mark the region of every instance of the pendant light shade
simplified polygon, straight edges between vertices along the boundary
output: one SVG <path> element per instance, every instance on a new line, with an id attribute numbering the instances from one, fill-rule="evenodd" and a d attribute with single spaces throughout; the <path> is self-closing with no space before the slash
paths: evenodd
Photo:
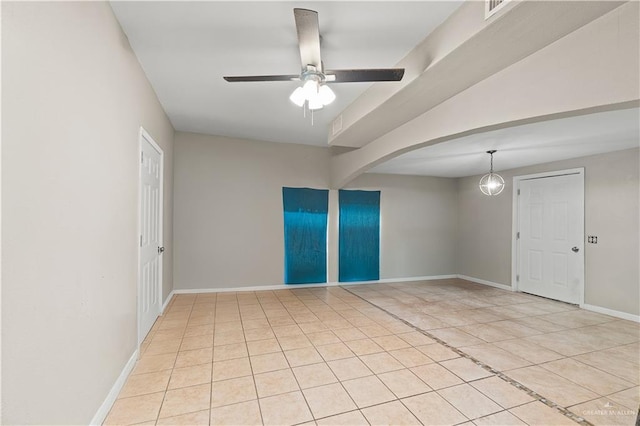
<path id="1" fill-rule="evenodd" d="M 500 194 L 503 190 L 505 185 L 504 180 L 499 174 L 493 173 L 493 155 L 497 150 L 491 150 L 486 152 L 491 155 L 491 162 L 490 173 L 483 176 L 480 180 L 479 185 L 480 189 L 485 195 L 492 196 Z"/>

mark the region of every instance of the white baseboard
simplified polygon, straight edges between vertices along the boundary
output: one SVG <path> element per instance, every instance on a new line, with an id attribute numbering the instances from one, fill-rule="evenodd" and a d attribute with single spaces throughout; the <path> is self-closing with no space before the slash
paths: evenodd
<path id="1" fill-rule="evenodd" d="M 288 290 L 298 288 L 309 288 L 333 286 L 338 285 L 334 283 L 316 283 L 314 284 L 303 284 L 287 285 L 283 284 L 279 285 L 249 286 L 248 286 L 217 288 L 206 288 L 184 289 L 174 289 L 172 293 L 176 294 L 210 293 L 235 292 L 259 291 L 261 290 Z"/>
<path id="2" fill-rule="evenodd" d="M 397 278 L 388 278 L 372 281 L 346 282 L 334 282 L 307 284 L 284 284 L 274 285 L 218 288 L 188 289 L 174 289 L 172 294 L 214 293 L 223 292 L 240 292 L 249 291 L 272 290 L 287 290 L 305 288 L 312 288 L 323 287 L 357 285 L 376 284 L 385 283 L 402 282 L 421 281 L 445 279 L 457 278 L 457 275 L 424 276 Z"/>
<path id="3" fill-rule="evenodd" d="M 512 287 L 507 285 L 493 282 L 481 279 L 458 274 L 457 278 L 485 285 L 509 291 L 514 291 Z"/>
<path id="4" fill-rule="evenodd" d="M 457 275 L 453 274 L 451 275 L 425 276 L 406 277 L 400 278 L 386 278 L 374 281 L 345 282 L 331 283 L 337 285 L 352 285 L 375 284 L 405 282 L 422 281 L 437 280 L 450 279 L 457 278 Z"/>
<path id="5" fill-rule="evenodd" d="M 172 299 L 175 293 L 174 291 L 171 291 L 164 302 L 162 307 L 161 310 L 160 315 L 163 315 L 168 305 Z"/>
<path id="6" fill-rule="evenodd" d="M 138 350 L 136 350 L 129 359 L 104 401 L 94 416 L 89 425 L 102 425 L 116 400 L 129 375 L 135 366 L 138 356 Z"/>
<path id="7" fill-rule="evenodd" d="M 610 309 L 598 306 L 587 304 L 581 304 L 580 307 L 586 310 L 607 315 L 614 317 L 623 319 L 635 322 L 640 323 L 640 315 L 635 315 L 620 311 Z"/>
<path id="8" fill-rule="evenodd" d="M 598 306 L 587 304 L 581 304 L 580 307 L 586 310 L 607 315 L 618 318 L 640 323 L 640 315 L 636 315 L 624 312 Z M 473 282 L 490 286 L 510 291 L 515 291 L 512 287 L 502 284 L 467 276 L 463 275 L 457 275 L 458 278 Z"/>
<path id="9" fill-rule="evenodd" d="M 406 282 L 423 281 L 436 280 L 449 279 L 456 278 L 456 275 L 439 275 L 437 276 L 417 276 L 413 277 L 391 278 L 386 278 L 378 280 L 370 281 L 343 282 L 332 282 L 327 284 L 332 285 L 339 285 L 343 286 L 358 285 L 369 285 L 374 284 L 395 283 Z"/>

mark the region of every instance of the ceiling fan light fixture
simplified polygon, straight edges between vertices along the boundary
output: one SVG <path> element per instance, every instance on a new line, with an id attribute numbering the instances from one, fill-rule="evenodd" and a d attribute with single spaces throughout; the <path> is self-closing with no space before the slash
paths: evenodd
<path id="1" fill-rule="evenodd" d="M 265 75 L 243 76 L 223 76 L 224 80 L 231 82 L 258 82 L 281 81 L 302 81 L 303 85 L 295 90 L 290 96 L 290 100 L 296 105 L 303 108 L 305 117 L 307 111 L 311 111 L 311 121 L 313 125 L 313 111 L 321 109 L 325 106 L 331 104 L 336 98 L 335 93 L 324 84 L 328 82 L 392 82 L 401 81 L 405 72 L 405 68 L 381 68 L 325 70 L 321 56 L 320 48 L 321 40 L 319 29 L 318 12 L 313 10 L 298 8 L 293 8 L 294 16 L 298 38 L 298 44 L 302 68 L 300 75 Z"/>
<path id="2" fill-rule="evenodd" d="M 332 89 L 326 85 L 322 85 L 319 89 L 319 96 L 322 103 L 325 106 L 330 104 L 335 100 L 336 96 Z"/>
<path id="3" fill-rule="evenodd" d="M 299 107 L 303 106 L 306 100 L 304 91 L 302 87 L 297 87 L 294 91 L 290 96 L 290 99 L 293 103 Z"/>
<path id="4" fill-rule="evenodd" d="M 306 105 L 309 110 L 318 110 L 334 101 L 336 97 L 334 92 L 328 87 L 321 82 L 323 81 L 315 76 L 308 76 L 302 87 L 297 87 L 290 96 L 290 100 L 296 105 L 303 108 Z"/>
<path id="5" fill-rule="evenodd" d="M 486 174 L 480 179 L 479 186 L 483 194 L 490 196 L 499 195 L 503 190 L 505 185 L 504 180 L 500 175 L 493 172 L 493 154 L 498 151 L 494 150 L 486 151 L 491 157 L 491 161 L 490 172 Z"/>
<path id="6" fill-rule="evenodd" d="M 319 96 L 316 95 L 316 96 L 311 99 L 308 100 L 308 106 L 309 110 L 317 110 L 322 109 L 324 105 L 323 104 Z"/>
<path id="7" fill-rule="evenodd" d="M 319 88 L 319 84 L 316 80 L 312 79 L 309 79 L 304 83 L 303 88 L 304 94 L 306 99 L 310 101 L 312 99 L 317 97 L 318 96 Z"/>

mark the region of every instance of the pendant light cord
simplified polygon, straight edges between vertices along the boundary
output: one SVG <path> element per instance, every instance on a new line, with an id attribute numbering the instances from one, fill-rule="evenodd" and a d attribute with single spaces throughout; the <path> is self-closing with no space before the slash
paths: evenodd
<path id="1" fill-rule="evenodd" d="M 486 151 L 486 153 L 490 154 L 491 159 L 490 160 L 490 174 L 493 174 L 493 154 L 498 151 L 494 150 L 488 150 L 490 151 Z"/>

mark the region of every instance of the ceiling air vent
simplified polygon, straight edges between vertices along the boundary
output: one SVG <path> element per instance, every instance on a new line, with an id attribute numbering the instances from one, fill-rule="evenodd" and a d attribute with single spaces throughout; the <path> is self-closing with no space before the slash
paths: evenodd
<path id="1" fill-rule="evenodd" d="M 510 0 L 485 0 L 485 19 L 487 19 L 492 16 L 505 6 L 509 1 Z"/>

